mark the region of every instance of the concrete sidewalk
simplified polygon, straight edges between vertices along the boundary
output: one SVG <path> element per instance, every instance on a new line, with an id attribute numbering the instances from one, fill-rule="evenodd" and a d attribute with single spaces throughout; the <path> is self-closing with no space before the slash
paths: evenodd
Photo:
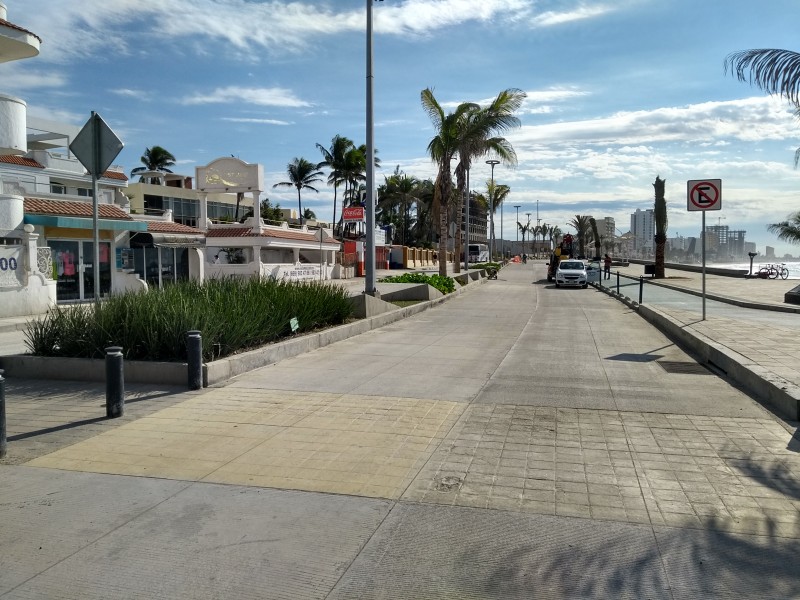
<path id="1" fill-rule="evenodd" d="M 121 421 L 102 420 L 102 386 L 79 383 L 8 381 L 10 456 L 0 468 L 0 598 L 445 598 L 800 598 L 796 561 L 800 545 L 800 449 L 795 424 L 783 421 L 724 379 L 713 376 L 623 302 L 594 290 L 558 290 L 546 283 L 543 265 L 509 265 L 498 278 L 414 317 L 238 377 L 226 385 L 197 392 L 135 389 Z"/>

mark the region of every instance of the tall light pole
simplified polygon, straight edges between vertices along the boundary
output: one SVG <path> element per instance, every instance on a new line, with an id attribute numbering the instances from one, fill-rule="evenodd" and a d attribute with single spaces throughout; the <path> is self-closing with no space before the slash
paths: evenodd
<path id="1" fill-rule="evenodd" d="M 526 214 L 527 218 L 527 222 L 528 226 L 530 225 L 530 221 L 531 213 L 529 212 L 527 213 Z M 524 245 L 525 242 L 523 238 L 523 251 L 525 250 Z M 524 253 L 526 253 L 525 251 Z"/>
<path id="2" fill-rule="evenodd" d="M 519 209 L 522 205 L 513 205 L 516 210 L 516 248 L 519 249 Z"/>
<path id="3" fill-rule="evenodd" d="M 494 176 L 493 174 L 495 165 L 499 164 L 500 161 L 495 159 L 490 159 L 485 162 L 491 166 L 491 183 L 490 206 L 490 260 L 494 260 L 494 233 L 493 224 L 494 202 L 495 193 L 494 186 Z"/>
<path id="4" fill-rule="evenodd" d="M 372 0 L 366 0 L 367 15 L 366 76 L 366 223 L 365 274 L 365 295 L 375 296 L 376 291 L 376 277 L 375 270 L 376 266 L 375 245 L 375 220 L 374 183 L 375 179 L 374 166 L 373 83 L 373 33 Z"/>

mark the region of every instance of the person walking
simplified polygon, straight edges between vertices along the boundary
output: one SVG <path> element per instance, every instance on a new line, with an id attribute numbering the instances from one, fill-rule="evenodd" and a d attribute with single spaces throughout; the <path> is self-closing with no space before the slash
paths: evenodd
<path id="1" fill-rule="evenodd" d="M 604 257 L 604 279 L 611 279 L 611 271 L 612 259 L 607 252 Z"/>

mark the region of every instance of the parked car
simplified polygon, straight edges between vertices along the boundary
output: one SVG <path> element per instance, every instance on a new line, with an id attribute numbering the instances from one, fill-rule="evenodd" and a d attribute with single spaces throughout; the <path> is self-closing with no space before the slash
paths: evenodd
<path id="1" fill-rule="evenodd" d="M 587 288 L 588 283 L 588 276 L 586 266 L 583 261 L 572 259 L 559 262 L 555 275 L 556 287 L 566 286 Z"/>

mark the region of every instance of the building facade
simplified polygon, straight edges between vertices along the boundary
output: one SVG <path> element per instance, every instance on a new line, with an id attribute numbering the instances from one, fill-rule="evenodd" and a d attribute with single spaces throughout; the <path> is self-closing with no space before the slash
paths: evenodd
<path id="1" fill-rule="evenodd" d="M 654 209 L 647 209 L 645 210 L 637 209 L 631 216 L 631 225 L 630 232 L 632 236 L 632 249 L 633 253 L 639 256 L 646 256 L 652 254 L 654 247 L 654 234 L 655 230 L 654 213 Z"/>

